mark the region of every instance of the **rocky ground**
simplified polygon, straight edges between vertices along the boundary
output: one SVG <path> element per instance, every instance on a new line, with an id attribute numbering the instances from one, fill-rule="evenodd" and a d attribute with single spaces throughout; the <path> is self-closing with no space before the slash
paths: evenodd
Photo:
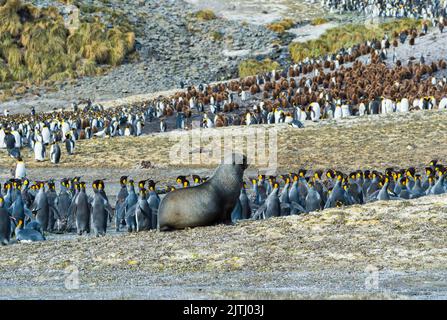
<path id="1" fill-rule="evenodd" d="M 327 14 L 317 1 L 311 0 L 236 0 L 186 0 L 186 2 L 193 4 L 200 8 L 210 8 L 218 12 L 227 19 L 241 21 L 246 21 L 250 23 L 261 25 L 279 20 L 284 18 L 301 19 L 311 19 L 316 17 L 320 17 Z"/>
<path id="2" fill-rule="evenodd" d="M 278 42 L 278 36 L 263 25 L 248 24 L 240 21 L 228 20 L 221 17 L 208 21 L 200 21 L 193 16 L 200 9 L 181 0 L 177 1 L 164 0 L 160 1 L 136 1 L 126 0 L 92 1 L 83 0 L 79 2 L 105 6 L 126 15 L 130 23 L 135 27 L 139 61 L 126 63 L 110 71 L 105 75 L 97 77 L 86 77 L 76 81 L 63 83 L 51 89 L 35 88 L 35 94 L 30 94 L 17 101 L 0 104 L 0 110 L 7 108 L 11 111 L 25 111 L 33 104 L 37 111 L 66 106 L 72 101 L 88 97 L 95 100 L 107 100 L 179 87 L 181 82 L 198 84 L 237 77 L 237 67 L 240 61 L 250 58 L 263 58 L 273 55 L 275 50 L 274 44 Z M 31 1 L 42 5 L 42 0 Z"/>

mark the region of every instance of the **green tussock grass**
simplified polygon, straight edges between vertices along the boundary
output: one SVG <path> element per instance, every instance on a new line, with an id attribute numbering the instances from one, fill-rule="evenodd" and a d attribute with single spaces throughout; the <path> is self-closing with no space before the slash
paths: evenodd
<path id="1" fill-rule="evenodd" d="M 255 60 L 250 59 L 245 61 L 244 61 L 239 64 L 239 76 L 241 77 L 245 77 L 255 75 L 261 73 L 279 69 L 280 67 L 279 63 L 276 62 L 269 59 L 265 59 L 265 60 L 260 62 Z"/>
<path id="2" fill-rule="evenodd" d="M 200 20 L 205 21 L 213 20 L 217 18 L 216 14 L 210 9 L 202 9 L 204 10 L 200 10 L 195 13 L 195 17 Z"/>
<path id="3" fill-rule="evenodd" d="M 375 39 L 379 40 L 387 33 L 391 38 L 394 32 L 399 32 L 406 29 L 416 28 L 420 28 L 422 21 L 413 19 L 400 19 L 383 23 L 378 25 L 348 24 L 333 28 L 326 31 L 322 36 L 317 39 L 301 43 L 292 43 L 289 48 L 293 60 L 297 62 L 306 58 L 307 57 L 316 57 L 336 52 L 342 48 L 352 46 L 362 42 Z"/>
<path id="4" fill-rule="evenodd" d="M 272 23 L 267 25 L 267 28 L 277 33 L 281 34 L 290 29 L 294 26 L 295 22 L 291 19 L 287 19 L 289 18 L 276 22 Z"/>
<path id="5" fill-rule="evenodd" d="M 215 31 L 211 33 L 211 38 L 215 41 L 221 41 L 223 38 L 223 34 L 221 32 Z"/>
<path id="6" fill-rule="evenodd" d="M 318 18 L 313 18 L 315 19 L 311 20 L 311 23 L 310 24 L 314 26 L 321 25 L 326 23 L 330 21 L 329 20 L 325 18 L 319 17 Z"/>
<path id="7" fill-rule="evenodd" d="M 18 0 L 6 0 L 0 7 L 0 82 L 14 82 L 41 83 L 45 81 L 61 81 L 86 75 L 90 76 L 103 73 L 104 66 L 116 66 L 123 63 L 127 56 L 134 52 L 135 36 L 128 25 L 124 26 L 116 25 L 110 29 L 98 20 L 92 22 L 80 21 L 79 28 L 67 28 L 62 16 L 56 7 L 49 7 L 40 9 L 30 4 L 26 4 Z"/>

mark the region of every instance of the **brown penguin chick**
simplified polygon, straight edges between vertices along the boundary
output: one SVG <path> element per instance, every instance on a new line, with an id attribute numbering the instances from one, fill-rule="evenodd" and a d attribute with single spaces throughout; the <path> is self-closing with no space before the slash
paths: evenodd
<path id="1" fill-rule="evenodd" d="M 252 85 L 250 88 L 250 93 L 253 95 L 258 94 L 256 93 L 260 92 L 260 90 L 259 86 L 255 85 Z"/>
<path id="2" fill-rule="evenodd" d="M 270 95 L 269 96 L 269 92 L 265 91 L 263 93 L 263 99 L 268 99 Z"/>
<path id="3" fill-rule="evenodd" d="M 164 111 L 163 114 L 166 116 L 172 116 L 174 114 L 174 110 L 171 108 L 173 107 L 167 106 Z"/>
<path id="4" fill-rule="evenodd" d="M 182 108 L 182 111 L 184 115 L 186 118 L 190 118 L 192 116 L 192 112 L 190 108 L 188 107 L 190 106 L 184 106 L 186 107 Z"/>
<path id="5" fill-rule="evenodd" d="M 215 122 L 215 126 L 217 127 L 221 127 L 225 126 L 225 120 L 223 115 L 222 114 L 218 114 L 220 115 L 217 115 Z"/>
<path id="6" fill-rule="evenodd" d="M 308 69 L 307 65 L 303 65 L 302 68 L 302 72 L 303 74 L 307 74 L 308 73 Z"/>
<path id="7" fill-rule="evenodd" d="M 82 118 L 81 121 L 81 129 L 84 129 L 88 127 L 89 126 L 89 122 L 88 119 Z"/>
<path id="8" fill-rule="evenodd" d="M 434 62 L 432 62 L 431 66 L 431 70 L 433 73 L 438 71 L 438 67 L 436 63 Z"/>
<path id="9" fill-rule="evenodd" d="M 291 79 L 292 78 L 295 76 L 295 72 L 293 68 L 291 67 L 289 67 L 288 71 L 288 75 Z"/>
<path id="10" fill-rule="evenodd" d="M 416 45 L 415 44 L 415 38 L 413 37 L 411 37 L 409 41 L 409 45 L 412 46 Z"/>

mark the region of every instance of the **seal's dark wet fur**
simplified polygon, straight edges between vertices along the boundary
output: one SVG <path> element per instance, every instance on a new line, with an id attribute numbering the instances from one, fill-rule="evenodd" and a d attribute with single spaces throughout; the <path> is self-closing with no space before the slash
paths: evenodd
<path id="1" fill-rule="evenodd" d="M 198 186 L 176 190 L 166 195 L 160 205 L 159 212 L 159 222 L 158 229 L 161 231 L 191 227 L 211 225 L 219 223 L 227 223 L 231 222 L 231 213 L 240 194 L 240 191 L 243 184 L 243 177 L 244 171 L 247 167 L 247 159 L 244 155 L 233 154 L 230 160 L 224 161 L 216 170 L 212 177 L 202 184 Z"/>

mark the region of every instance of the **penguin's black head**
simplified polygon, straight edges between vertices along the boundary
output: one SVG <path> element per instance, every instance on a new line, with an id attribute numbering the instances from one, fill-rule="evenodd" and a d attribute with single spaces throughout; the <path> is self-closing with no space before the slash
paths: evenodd
<path id="1" fill-rule="evenodd" d="M 406 175 L 412 177 L 415 175 L 415 168 L 413 167 L 411 167 L 406 170 Z"/>
<path id="2" fill-rule="evenodd" d="M 385 175 L 390 176 L 391 176 L 394 171 L 394 168 L 386 168 L 385 171 Z"/>
<path id="3" fill-rule="evenodd" d="M 69 180 L 65 178 L 61 180 L 61 185 L 67 188 L 69 187 Z"/>
<path id="4" fill-rule="evenodd" d="M 148 180 L 148 189 L 152 191 L 155 190 L 155 187 L 156 185 L 158 183 L 153 180 Z"/>
<path id="5" fill-rule="evenodd" d="M 145 187 L 146 180 L 143 180 L 138 182 L 138 186 L 141 190 L 142 189 Z"/>
<path id="6" fill-rule="evenodd" d="M 50 190 L 54 190 L 55 189 L 55 185 L 53 181 L 49 181 L 48 184 L 48 185 L 50 189 Z"/>
<path id="7" fill-rule="evenodd" d="M 435 171 L 438 172 L 442 172 L 444 170 L 444 166 L 440 164 L 436 164 L 434 167 Z"/>
<path id="8" fill-rule="evenodd" d="M 406 177 L 402 177 L 399 181 L 402 186 L 406 186 L 407 182 L 408 182 L 408 178 Z"/>
<path id="9" fill-rule="evenodd" d="M 323 171 L 321 170 L 316 170 L 314 173 L 314 177 L 317 179 L 321 179 L 322 175 L 323 175 Z"/>
<path id="10" fill-rule="evenodd" d="M 125 183 L 126 185 L 127 181 L 128 176 L 121 176 L 120 180 L 120 184 L 124 185 Z"/>

